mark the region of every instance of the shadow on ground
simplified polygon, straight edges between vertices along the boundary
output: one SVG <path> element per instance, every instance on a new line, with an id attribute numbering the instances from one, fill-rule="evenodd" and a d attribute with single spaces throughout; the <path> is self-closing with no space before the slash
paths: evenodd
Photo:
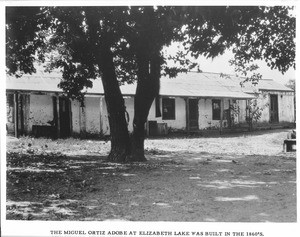
<path id="1" fill-rule="evenodd" d="M 144 163 L 118 164 L 105 162 L 105 156 L 68 156 L 53 152 L 38 154 L 7 152 L 7 219 L 14 220 L 80 220 L 99 221 L 112 220 L 135 221 L 165 221 L 238 222 L 296 222 L 296 154 L 281 153 L 273 156 L 259 155 L 249 155 L 219 154 L 204 152 L 197 153 L 189 152 L 168 152 L 152 149 L 147 151 L 148 161 Z"/>

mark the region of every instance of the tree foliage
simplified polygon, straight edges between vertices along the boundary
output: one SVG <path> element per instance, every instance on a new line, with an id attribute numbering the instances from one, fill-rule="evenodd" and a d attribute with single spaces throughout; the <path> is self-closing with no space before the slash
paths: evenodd
<path id="1" fill-rule="evenodd" d="M 52 38 L 49 45 L 56 49 L 61 58 L 60 61 L 56 59 L 54 67 L 67 67 L 66 62 L 72 60 L 76 66 L 76 70 L 83 72 L 84 78 L 94 78 L 99 76 L 93 66 L 95 58 L 92 43 L 108 41 L 113 49 L 117 76 L 120 82 L 133 82 L 137 79 L 136 52 L 147 49 L 150 53 L 169 45 L 174 41 L 181 41 L 188 53 L 195 57 L 202 55 L 212 58 L 224 53 L 228 49 L 232 49 L 235 56 L 231 63 L 236 66 L 237 72 L 246 73 L 255 59 L 264 60 L 273 69 L 277 69 L 284 73 L 291 67 L 295 68 L 295 18 L 292 14 L 293 7 L 281 6 L 270 7 L 252 6 L 193 6 L 175 7 L 171 6 L 147 7 L 117 7 L 58 7 L 54 8 L 24 7 L 7 7 L 6 11 L 7 41 L 6 45 L 8 73 L 31 73 L 35 71 L 33 64 L 37 50 L 41 59 L 44 58 L 45 32 L 50 26 Z M 187 53 L 179 52 L 175 57 L 168 58 L 181 63 L 185 72 L 197 66 L 186 59 Z M 86 12 L 91 12 L 92 21 L 101 23 L 96 40 L 89 36 L 89 29 Z M 176 68 L 171 68 L 164 64 L 166 58 L 162 58 L 163 73 L 176 75 Z M 73 80 L 74 87 L 78 86 L 79 80 Z M 91 86 L 91 83 L 86 81 L 82 86 Z M 74 71 L 74 66 L 69 65 L 70 71 Z"/>
<path id="2" fill-rule="evenodd" d="M 284 85 L 291 89 L 295 92 L 296 88 L 296 83 L 294 79 L 291 79 Z"/>
<path id="3" fill-rule="evenodd" d="M 291 8 L 286 8 L 278 6 L 274 7 L 261 7 L 256 15 L 252 17 L 252 24 L 245 26 L 239 35 L 239 41 L 236 42 L 234 46 L 235 62 L 238 61 L 238 65 L 242 64 L 247 64 L 256 60 L 264 60 L 271 69 L 277 69 L 284 74 L 291 67 L 295 69 L 295 17 L 292 16 L 290 12 Z"/>
<path id="4" fill-rule="evenodd" d="M 6 10 L 6 63 L 7 73 L 11 75 L 21 76 L 24 73 L 31 73 L 36 72 L 34 65 L 35 60 L 36 62 L 36 54 L 45 46 L 44 43 L 45 36 L 42 32 L 43 27 L 47 27 L 47 23 L 41 16 L 40 7 L 7 7 Z M 43 60 L 43 55 L 39 53 L 40 57 L 39 60 Z"/>
<path id="5" fill-rule="evenodd" d="M 290 68 L 295 68 L 295 17 L 292 15 L 293 7 L 281 6 L 270 7 L 254 6 L 220 6 L 216 7 L 205 7 L 189 9 L 187 15 L 186 28 L 184 32 L 186 49 L 192 51 L 192 55 L 196 57 L 202 55 L 212 58 L 224 53 L 226 49 L 231 49 L 234 55 L 234 59 L 229 62 L 235 67 L 236 72 L 245 75 L 250 72 L 255 70 L 256 64 L 252 64 L 257 60 L 264 60 L 271 69 L 277 69 L 284 74 Z M 262 77 L 255 73 L 251 79 L 258 80 Z"/>

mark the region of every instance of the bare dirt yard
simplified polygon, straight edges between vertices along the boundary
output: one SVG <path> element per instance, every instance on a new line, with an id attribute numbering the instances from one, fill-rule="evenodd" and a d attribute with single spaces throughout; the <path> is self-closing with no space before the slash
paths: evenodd
<path id="1" fill-rule="evenodd" d="M 62 140 L 36 139 L 28 137 L 17 138 L 7 137 L 7 220 L 65 220 L 96 221 L 113 220 L 136 221 L 186 221 L 209 222 L 296 222 L 296 152 L 282 153 L 282 144 L 289 130 L 271 130 L 269 131 L 230 135 L 218 137 L 184 137 L 157 139 L 147 139 L 145 143 L 147 162 L 143 163 L 123 164 L 107 163 L 104 158 L 108 153 L 110 144 L 106 141 L 70 139 Z"/>

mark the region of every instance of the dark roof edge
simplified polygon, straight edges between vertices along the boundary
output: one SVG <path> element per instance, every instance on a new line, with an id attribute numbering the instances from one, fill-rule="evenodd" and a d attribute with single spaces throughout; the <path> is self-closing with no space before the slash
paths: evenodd
<path id="1" fill-rule="evenodd" d="M 220 72 L 210 72 L 200 71 L 202 72 L 194 71 L 190 71 L 188 72 L 197 73 L 202 73 L 213 74 L 217 74 L 215 75 L 220 74 L 227 75 L 236 77 L 244 79 L 248 78 L 244 76 L 240 76 L 232 74 L 231 74 Z M 275 79 L 269 78 L 261 78 L 260 80 L 268 81 L 272 81 L 276 82 L 280 84 L 279 82 L 275 81 L 273 80 Z M 186 73 L 188 73 L 187 71 Z"/>
<path id="2" fill-rule="evenodd" d="M 290 89 L 285 90 L 283 89 L 259 89 L 259 91 L 277 91 L 281 92 L 279 91 L 284 92 L 296 92 L 294 90 Z"/>
<path id="3" fill-rule="evenodd" d="M 192 97 L 197 98 L 214 98 L 233 99 L 239 99 L 244 100 L 254 98 L 252 97 L 239 97 L 221 96 L 197 96 L 179 95 L 159 95 L 162 97 L 179 97 L 188 98 Z M 6 92 L 16 92 L 23 93 L 42 94 L 50 93 L 57 94 L 63 94 L 66 92 L 60 91 L 45 91 L 27 90 L 10 89 L 6 89 Z M 90 93 L 88 92 L 84 94 L 87 96 L 92 96 L 90 95 L 97 96 L 104 96 L 104 93 Z M 124 96 L 136 96 L 133 94 L 121 94 Z M 247 94 L 251 94 L 249 93 L 244 93 Z"/>

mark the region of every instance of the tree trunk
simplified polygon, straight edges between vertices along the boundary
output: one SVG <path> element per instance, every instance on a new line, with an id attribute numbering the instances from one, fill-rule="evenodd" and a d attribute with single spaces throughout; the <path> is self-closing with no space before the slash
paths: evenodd
<path id="1" fill-rule="evenodd" d="M 102 81 L 105 95 L 105 99 L 107 106 L 107 110 L 110 129 L 111 143 L 111 150 L 109 155 L 107 159 L 112 162 L 124 162 L 128 161 L 129 156 L 131 147 L 130 144 L 130 139 L 125 116 L 125 109 L 124 102 L 116 76 L 112 53 L 109 48 L 101 49 L 101 61 L 100 65 L 102 73 Z"/>
<path id="2" fill-rule="evenodd" d="M 99 70 L 102 74 L 101 77 L 104 91 L 110 129 L 111 145 L 111 151 L 107 158 L 108 161 L 115 162 L 126 162 L 129 156 L 131 147 L 130 144 L 130 139 L 125 116 L 125 110 L 124 101 L 118 82 L 115 70 L 115 67 L 113 59 L 113 54 L 111 50 L 111 44 L 114 40 L 109 33 L 104 32 L 99 39 L 99 19 L 94 18 L 99 14 L 95 8 L 88 8 L 85 8 L 86 19 L 89 31 L 91 45 L 93 45 L 95 54 L 95 58 L 99 68 Z"/>
<path id="3" fill-rule="evenodd" d="M 141 34 L 143 35 L 139 40 L 138 53 L 137 51 L 138 79 L 137 88 L 135 97 L 134 108 L 135 111 L 133 123 L 134 130 L 131 139 L 130 139 L 126 121 L 124 101 L 116 78 L 115 67 L 113 60 L 113 55 L 111 51 L 109 41 L 111 43 L 110 34 L 105 35 L 109 38 L 102 37 L 101 42 L 97 42 L 98 39 L 97 26 L 93 18 L 93 10 L 91 9 L 86 10 L 86 15 L 92 40 L 94 45 L 100 45 L 95 48 L 96 53 L 100 46 L 100 52 L 96 55 L 99 68 L 102 73 L 102 81 L 104 90 L 110 128 L 111 140 L 111 150 L 108 159 L 109 161 L 120 162 L 145 161 L 146 159 L 144 155 L 144 142 L 145 136 L 144 129 L 150 108 L 154 99 L 158 94 L 159 89 L 160 67 L 160 50 L 155 51 L 151 50 L 152 46 L 152 42 L 150 43 L 147 35 Z M 145 49 L 145 42 L 149 44 Z"/>
<path id="4" fill-rule="evenodd" d="M 133 127 L 132 142 L 131 161 L 145 161 L 146 159 L 144 153 L 145 127 L 150 108 L 155 98 L 159 93 L 160 66 L 160 56 L 159 52 L 153 56 L 149 60 L 149 56 L 143 53 L 142 53 L 137 56 L 138 70 L 138 80 L 135 98 L 134 103 L 134 114 Z"/>

